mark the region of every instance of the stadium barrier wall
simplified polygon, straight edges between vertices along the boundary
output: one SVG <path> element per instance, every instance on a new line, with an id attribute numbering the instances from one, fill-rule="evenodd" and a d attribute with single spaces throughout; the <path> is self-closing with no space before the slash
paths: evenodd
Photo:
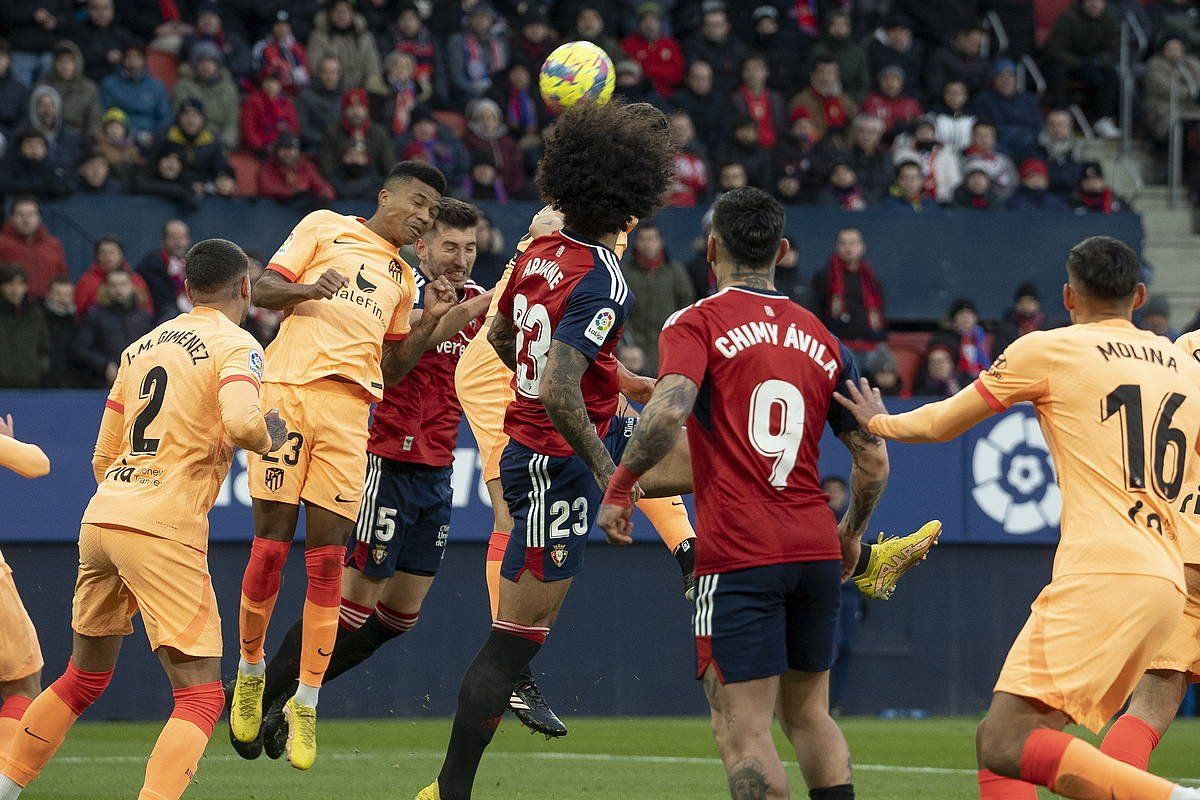
<path id="1" fill-rule="evenodd" d="M 895 600 L 869 604 L 852 652 L 847 693 L 841 702 L 848 713 L 877 713 L 886 708 L 921 709 L 931 713 L 975 713 L 984 709 L 1003 656 L 1037 591 L 1049 579 L 1057 509 L 1052 474 L 1042 437 L 1028 407 L 1017 407 L 956 443 L 920 446 L 891 445 L 893 478 L 872 529 L 903 533 L 937 516 L 947 524 L 943 546 L 904 581 Z M 563 714 L 646 715 L 703 713 L 703 694 L 693 675 L 689 606 L 681 599 L 677 567 L 643 520 L 635 528 L 640 543 L 628 548 L 611 548 L 594 532 L 585 572 L 576 582 L 560 620 L 536 663 L 548 695 Z M 0 543 L 42 639 L 48 683 L 64 668 L 70 647 L 70 606 L 77 562 L 74 546 L 80 515 L 94 487 L 89 460 L 104 400 L 101 392 L 0 392 L 0 411 L 14 413 L 20 437 L 41 444 L 52 459 L 52 475 L 32 482 L 0 473 Z M 459 679 L 487 633 L 488 613 L 483 579 L 484 541 L 491 526 L 469 429 L 463 427 L 456 466 L 456 508 L 450 548 L 417 627 L 321 696 L 323 716 L 435 716 L 453 713 Z M 236 611 L 252 526 L 240 456 L 211 517 L 213 540 L 209 561 L 223 616 L 229 675 L 236 661 Z M 97 719 L 160 718 L 170 711 L 170 693 L 157 662 L 148 654 L 140 625 L 121 656 L 118 678 L 89 716 Z M 302 554 L 293 550 L 267 647 L 270 653 L 300 612 L 305 584 Z M 824 473 L 846 475 L 850 464 L 839 443 L 826 436 Z M 895 402 L 894 411 L 912 407 L 913 402 Z"/>
<path id="2" fill-rule="evenodd" d="M 1037 285 L 1050 317 L 1064 316 L 1058 303 L 1067 249 L 1086 236 L 1104 234 L 1121 239 L 1141 253 L 1143 236 L 1141 218 L 1135 214 L 1099 215 L 958 211 L 921 215 L 882 211 L 846 212 L 835 209 L 805 207 L 788 209 L 788 232 L 798 244 L 801 271 L 807 278 L 827 263 L 837 229 L 851 225 L 861 228 L 868 246 L 868 257 L 884 284 L 890 319 L 936 320 L 957 297 L 972 298 L 985 318 L 998 318 L 1010 304 L 1016 287 L 1025 280 Z M 127 257 L 134 265 L 144 254 L 160 246 L 162 223 L 178 215 L 189 223 L 194 239 L 221 236 L 269 258 L 305 211 L 272 202 L 207 198 L 197 212 L 181 215 L 174 205 L 158 198 L 118 195 L 99 198 L 78 196 L 44 205 L 43 214 L 50 229 L 63 239 L 71 267 L 78 275 L 93 261 L 93 242 L 102 235 L 116 232 L 123 241 Z M 656 216 L 673 257 L 683 262 L 690 258 L 692 241 L 699 235 L 704 209 L 666 209 Z M 522 236 L 539 204 L 516 202 L 505 205 L 481 202 L 510 246 Z M 373 209 L 369 203 L 340 201 L 332 206 L 341 212 L 369 215 Z"/>

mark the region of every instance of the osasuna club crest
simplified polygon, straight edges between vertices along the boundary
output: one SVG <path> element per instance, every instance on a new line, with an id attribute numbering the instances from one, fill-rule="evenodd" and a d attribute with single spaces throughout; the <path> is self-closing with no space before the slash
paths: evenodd
<path id="1" fill-rule="evenodd" d="M 568 549 L 566 543 L 558 543 L 552 546 L 550 553 L 551 560 L 557 567 L 562 568 L 568 556 Z"/>
<path id="2" fill-rule="evenodd" d="M 372 546 L 371 553 L 373 561 L 377 565 L 381 565 L 387 557 L 387 544 L 376 544 Z"/>

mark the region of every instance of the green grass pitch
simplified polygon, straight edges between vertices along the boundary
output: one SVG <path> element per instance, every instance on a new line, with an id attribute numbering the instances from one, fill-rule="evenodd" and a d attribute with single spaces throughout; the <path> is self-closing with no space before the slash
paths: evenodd
<path id="1" fill-rule="evenodd" d="M 695 718 L 571 718 L 571 736 L 553 743 L 531 735 L 509 718 L 502 726 L 481 767 L 474 796 L 478 800 L 718 800 L 729 797 L 706 720 Z M 320 756 L 311 772 L 299 773 L 280 761 L 243 762 L 230 749 L 225 721 L 221 721 L 194 783 L 185 796 L 191 800 L 291 800 L 345 798 L 352 800 L 409 800 L 436 775 L 449 730 L 449 720 L 323 721 L 320 726 Z M 880 720 L 872 718 L 841 719 L 854 756 L 857 795 L 866 800 L 972 800 L 976 797 L 973 746 L 976 719 Z M 140 785 L 146 757 L 160 728 L 157 724 L 81 723 L 74 728 L 56 759 L 23 795 L 30 800 L 101 800 L 134 798 Z M 1182 720 L 1167 734 L 1150 767 L 1161 775 L 1200 781 L 1200 721 Z M 789 765 L 793 798 L 807 797 L 797 769 Z"/>

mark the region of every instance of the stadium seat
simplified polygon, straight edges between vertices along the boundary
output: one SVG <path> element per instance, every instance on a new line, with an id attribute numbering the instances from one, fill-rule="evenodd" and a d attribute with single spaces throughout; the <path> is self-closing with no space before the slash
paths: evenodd
<path id="1" fill-rule="evenodd" d="M 238 197 L 257 197 L 258 179 L 260 167 L 260 159 L 254 154 L 247 151 L 233 151 L 228 154 L 228 160 L 235 173 L 237 185 L 236 193 Z"/>
<path id="2" fill-rule="evenodd" d="M 439 124 L 449 128 L 453 133 L 455 137 L 461 139 L 466 131 L 466 119 L 464 115 L 460 113 L 451 111 L 434 111 L 433 115 Z"/>
<path id="3" fill-rule="evenodd" d="M 895 360 L 903 389 L 906 395 L 911 394 L 933 334 L 926 332 L 893 332 L 889 334 L 887 343 Z"/>
<path id="4" fill-rule="evenodd" d="M 177 59 L 170 54 L 155 50 L 147 50 L 147 68 L 151 75 L 163 82 L 169 92 L 173 87 L 178 77 L 179 65 Z"/>
<path id="5" fill-rule="evenodd" d="M 1044 43 L 1055 21 L 1062 12 L 1071 5 L 1074 0 L 1035 0 L 1034 5 L 1035 31 L 1035 43 L 1040 48 Z"/>

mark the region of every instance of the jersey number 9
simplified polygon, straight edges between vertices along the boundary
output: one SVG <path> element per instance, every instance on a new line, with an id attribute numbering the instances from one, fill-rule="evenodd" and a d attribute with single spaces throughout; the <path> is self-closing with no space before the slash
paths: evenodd
<path id="1" fill-rule="evenodd" d="M 783 380 L 771 379 L 756 386 L 751 396 L 748 425 L 749 437 L 752 445 L 759 454 L 771 460 L 769 483 L 777 489 L 785 489 L 798 456 L 804 431 L 805 413 L 805 403 L 803 395 L 797 387 Z"/>

